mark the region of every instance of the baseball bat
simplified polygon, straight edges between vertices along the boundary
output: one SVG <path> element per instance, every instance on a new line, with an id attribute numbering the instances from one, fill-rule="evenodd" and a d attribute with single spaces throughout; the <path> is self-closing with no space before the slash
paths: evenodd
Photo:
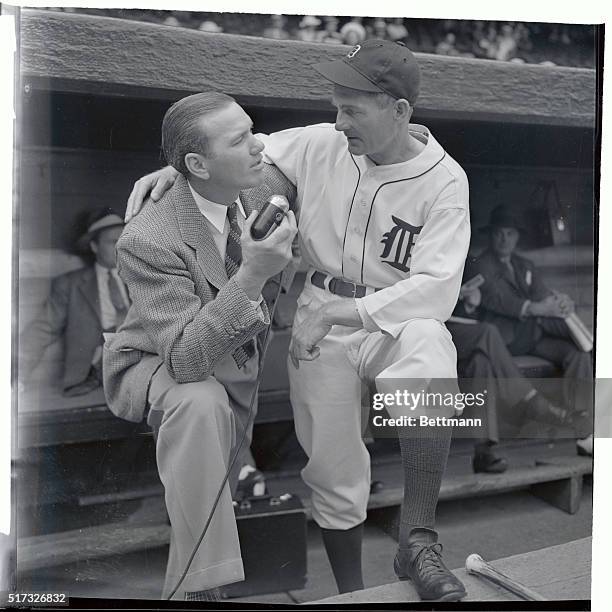
<path id="1" fill-rule="evenodd" d="M 470 554 L 466 560 L 465 567 L 468 573 L 477 575 L 483 577 L 515 594 L 525 600 L 538 601 L 546 601 L 547 599 L 533 590 L 507 576 L 488 563 L 479 554 Z"/>

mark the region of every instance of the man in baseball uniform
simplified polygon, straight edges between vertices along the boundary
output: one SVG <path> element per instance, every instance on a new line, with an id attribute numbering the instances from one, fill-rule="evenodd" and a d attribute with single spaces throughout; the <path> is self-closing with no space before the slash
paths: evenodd
<path id="1" fill-rule="evenodd" d="M 445 325 L 457 300 L 470 238 L 467 177 L 459 165 L 446 153 L 427 128 L 409 123 L 419 91 L 420 71 L 413 54 L 401 43 L 373 39 L 356 46 L 343 58 L 313 66 L 334 85 L 333 102 L 337 109 L 336 123 L 313 125 L 261 136 L 267 161 L 274 163 L 297 188 L 300 248 L 309 270 L 293 325 L 289 370 L 296 434 L 309 459 L 301 475 L 312 490 L 313 517 L 320 527 L 340 592 L 362 589 L 361 544 L 370 484 L 370 458 L 362 439 L 360 399 L 362 382 L 375 380 L 378 392 L 427 389 L 437 379 L 456 382 L 456 351 Z M 436 505 L 451 438 L 451 426 L 399 428 L 405 482 L 398 550 L 394 565 L 397 576 L 412 579 L 421 599 L 455 601 L 466 595 L 463 585 L 443 564 L 434 526 Z M 164 170 L 139 180 L 129 204 L 128 214 L 140 205 L 141 194 L 157 184 L 152 195 L 155 199 L 173 179 L 172 171 Z M 406 407 L 386 406 L 391 414 L 406 412 Z M 455 407 L 446 407 L 445 416 L 453 416 Z"/>

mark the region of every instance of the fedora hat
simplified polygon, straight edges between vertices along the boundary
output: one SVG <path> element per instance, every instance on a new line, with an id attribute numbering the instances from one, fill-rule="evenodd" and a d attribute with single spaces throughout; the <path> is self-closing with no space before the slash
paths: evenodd
<path id="1" fill-rule="evenodd" d="M 508 227 L 514 228 L 522 232 L 526 231 L 526 227 L 520 217 L 514 209 L 506 205 L 499 205 L 491 211 L 488 224 L 480 228 L 480 232 L 489 232 L 495 228 Z"/>
<path id="2" fill-rule="evenodd" d="M 77 240 L 77 249 L 84 251 L 88 251 L 90 242 L 95 239 L 98 234 L 103 230 L 115 227 L 123 227 L 125 224 L 124 220 L 120 215 L 108 208 L 95 210 L 88 215 L 86 232 Z"/>

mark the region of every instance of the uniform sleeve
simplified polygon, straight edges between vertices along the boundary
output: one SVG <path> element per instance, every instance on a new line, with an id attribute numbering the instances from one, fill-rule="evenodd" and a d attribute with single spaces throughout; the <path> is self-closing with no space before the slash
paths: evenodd
<path id="1" fill-rule="evenodd" d="M 264 302 L 256 308 L 240 286 L 232 278 L 220 289 L 215 299 L 203 305 L 197 294 L 190 274 L 185 262 L 174 252 L 139 236 L 132 235 L 121 239 L 118 245 L 118 262 L 121 275 L 127 285 L 140 321 L 172 377 L 179 383 L 193 382 L 207 378 L 213 371 L 218 362 L 265 328 L 270 316 L 267 307 Z M 264 318 L 260 317 L 258 311 L 263 312 Z"/>
<path id="2" fill-rule="evenodd" d="M 306 128 L 300 127 L 279 131 L 269 135 L 261 134 L 256 135 L 265 144 L 264 157 L 266 162 L 276 165 L 287 178 L 296 186 L 300 178 L 301 169 L 303 165 L 305 141 L 307 137 Z"/>
<path id="3" fill-rule="evenodd" d="M 410 277 L 382 290 L 358 300 L 369 316 L 369 324 L 374 323 L 378 329 L 395 337 L 399 334 L 405 321 L 416 318 L 436 319 L 443 322 L 449 318 L 457 302 L 464 265 L 468 250 L 470 238 L 469 212 L 466 207 L 436 209 L 430 213 L 423 227 L 411 258 L 410 267 Z"/>

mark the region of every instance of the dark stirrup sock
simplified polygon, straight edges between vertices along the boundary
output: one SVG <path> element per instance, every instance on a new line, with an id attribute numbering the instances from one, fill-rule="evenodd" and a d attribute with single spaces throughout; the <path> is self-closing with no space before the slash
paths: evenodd
<path id="1" fill-rule="evenodd" d="M 321 529 L 323 540 L 336 582 L 339 593 L 344 593 L 364 589 L 362 573 L 361 554 L 363 534 L 363 523 L 352 528 L 347 530 Z"/>
<path id="2" fill-rule="evenodd" d="M 407 548 L 411 530 L 416 527 L 424 527 L 433 528 L 435 521 L 435 514 L 441 482 L 448 456 L 452 431 L 452 427 L 444 426 L 432 426 L 428 427 L 399 427 L 399 438 L 404 476 L 404 491 L 399 532 L 399 549 Z"/>

